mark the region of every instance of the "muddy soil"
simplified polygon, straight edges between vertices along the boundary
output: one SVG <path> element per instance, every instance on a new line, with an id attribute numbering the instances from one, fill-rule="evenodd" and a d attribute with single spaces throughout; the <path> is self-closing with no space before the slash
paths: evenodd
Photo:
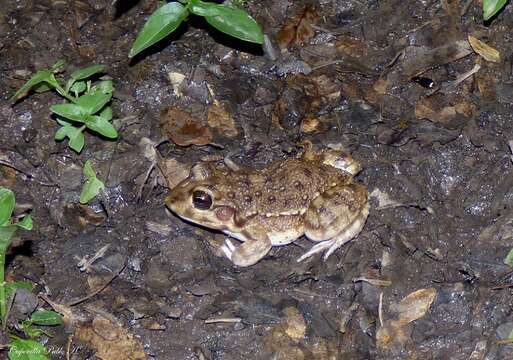
<path id="1" fill-rule="evenodd" d="M 51 329 L 54 337 L 45 339 L 52 359 L 83 359 L 142 358 L 137 348 L 153 359 L 512 359 L 513 347 L 507 339 L 513 329 L 512 268 L 503 261 L 513 244 L 513 166 L 508 141 L 513 140 L 512 7 L 508 5 L 490 24 L 482 24 L 480 2 L 422 1 L 244 1 L 244 7 L 262 26 L 269 41 L 263 48 L 242 43 L 218 33 L 199 19 L 192 19 L 169 38 L 131 61 L 126 57 L 139 29 L 159 4 L 155 1 L 113 1 L 101 0 L 54 1 L 0 0 L 0 118 L 1 183 L 15 191 L 20 210 L 30 208 L 35 221 L 34 231 L 19 232 L 8 261 L 9 279 L 27 279 L 37 284 L 36 291 L 72 311 L 68 324 Z M 164 198 L 168 189 L 153 162 L 151 143 L 164 160 L 176 165 L 229 157 L 236 164 L 257 168 L 300 153 L 305 139 L 319 148 L 333 146 L 350 152 L 363 166 L 356 179 L 370 191 L 371 213 L 361 234 L 325 261 L 318 255 L 298 264 L 295 260 L 313 245 L 305 237 L 290 245 L 274 248 L 259 264 L 238 269 L 215 248 L 225 236 L 183 221 L 165 211 Z M 57 59 L 66 59 L 66 73 L 96 63 L 105 64 L 116 88 L 112 104 L 120 136 L 115 142 L 86 133 L 86 146 L 79 155 L 53 137 L 58 126 L 48 107 L 62 100 L 53 92 L 32 94 L 13 105 L 8 99 L 37 69 L 50 67 Z M 105 193 L 85 207 L 78 202 L 83 181 L 82 168 L 88 158 L 107 187 Z M 177 146 L 176 127 L 166 125 L 166 112 L 185 111 L 196 123 L 188 146 Z M 469 35 L 498 50 L 501 62 L 489 62 L 470 48 Z M 90 258 L 107 245 L 105 252 L 82 272 L 77 263 Z M 106 348 L 91 333 L 113 342 Z"/>

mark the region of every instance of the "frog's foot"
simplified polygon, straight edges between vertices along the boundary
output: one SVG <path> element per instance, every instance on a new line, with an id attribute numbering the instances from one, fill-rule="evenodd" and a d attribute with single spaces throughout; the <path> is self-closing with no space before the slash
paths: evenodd
<path id="1" fill-rule="evenodd" d="M 312 247 L 310 250 L 297 259 L 297 262 L 300 262 L 311 256 L 315 254 L 323 251 L 327 249 L 326 253 L 324 254 L 323 259 L 325 260 L 336 250 L 343 245 L 351 240 L 359 234 L 363 228 L 369 213 L 369 206 L 370 205 L 366 204 L 359 215 L 354 220 L 351 224 L 338 234 L 330 239 L 320 242 Z"/>
<path id="2" fill-rule="evenodd" d="M 238 246 L 236 246 L 228 239 L 226 239 L 224 244 L 220 248 L 224 255 L 236 265 L 241 267 L 245 267 L 253 265 L 263 258 L 270 250 L 272 246 L 271 241 L 267 239 L 255 240 L 249 240 Z"/>

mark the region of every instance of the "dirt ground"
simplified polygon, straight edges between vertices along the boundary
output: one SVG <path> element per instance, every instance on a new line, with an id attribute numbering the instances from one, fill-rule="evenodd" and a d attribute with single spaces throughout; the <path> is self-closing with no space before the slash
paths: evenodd
<path id="1" fill-rule="evenodd" d="M 140 350 L 153 359 L 512 359 L 513 347 L 508 339 L 513 329 L 513 269 L 503 261 L 513 244 L 513 166 L 508 141 L 513 140 L 512 8 L 509 4 L 490 24 L 483 24 L 479 1 L 252 1 L 244 1 L 244 8 L 261 24 L 269 42 L 262 48 L 223 36 L 198 19 L 192 19 L 166 40 L 129 62 L 127 55 L 139 29 L 158 5 L 157 1 L 57 0 L 0 0 L 0 128 L 1 184 L 15 191 L 20 208 L 32 208 L 35 230 L 20 232 L 7 264 L 10 279 L 28 279 L 38 285 L 36 290 L 74 314 L 69 324 L 53 329 L 47 344 L 52 359 L 65 359 L 68 344 L 71 359 L 141 358 Z M 148 154 L 154 145 L 163 158 L 176 166 L 208 159 L 229 157 L 233 162 L 257 168 L 299 153 L 304 139 L 318 147 L 335 146 L 349 151 L 363 166 L 357 178 L 370 192 L 371 213 L 361 234 L 325 261 L 318 255 L 302 263 L 295 260 L 313 245 L 305 237 L 290 245 L 273 248 L 268 256 L 252 267 L 237 268 L 214 248 L 225 236 L 185 222 L 165 211 L 164 198 L 168 190 Z M 53 137 L 58 126 L 48 107 L 62 100 L 54 93 L 31 94 L 14 105 L 7 100 L 37 69 L 47 68 L 60 58 L 67 60 L 66 73 L 96 63 L 105 64 L 116 88 L 112 104 L 120 137 L 114 142 L 87 133 L 85 149 L 78 155 Z M 83 165 L 88 158 L 106 185 L 106 193 L 86 206 L 79 205 Z M 169 111 L 186 111 L 196 123 L 191 133 L 176 135 L 176 124 L 167 125 Z M 469 46 L 469 35 L 498 50 L 501 62 L 487 61 Z M 90 258 L 106 245 L 106 252 L 83 272 L 77 265 L 82 258 Z M 185 135 L 194 145 L 178 146 Z"/>

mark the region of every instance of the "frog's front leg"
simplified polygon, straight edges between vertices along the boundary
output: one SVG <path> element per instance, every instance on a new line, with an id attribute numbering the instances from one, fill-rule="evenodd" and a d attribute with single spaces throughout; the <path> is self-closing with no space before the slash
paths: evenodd
<path id="1" fill-rule="evenodd" d="M 253 265 L 263 258 L 270 250 L 272 245 L 271 241 L 263 229 L 248 229 L 252 231 L 246 231 L 238 233 L 225 232 L 228 234 L 239 240 L 243 241 L 242 245 L 235 246 L 228 238 L 220 248 L 227 258 L 231 260 L 236 266 L 245 267 Z M 251 236 L 248 234 L 259 234 Z"/>
<path id="2" fill-rule="evenodd" d="M 359 184 L 347 184 L 332 187 L 314 199 L 305 214 L 305 235 L 310 239 L 319 243 L 314 246 L 297 260 L 301 261 L 323 250 L 327 250 L 323 258 L 326 259 L 338 248 L 358 235 L 362 229 L 369 214 L 369 208 L 367 192 L 365 188 Z"/>

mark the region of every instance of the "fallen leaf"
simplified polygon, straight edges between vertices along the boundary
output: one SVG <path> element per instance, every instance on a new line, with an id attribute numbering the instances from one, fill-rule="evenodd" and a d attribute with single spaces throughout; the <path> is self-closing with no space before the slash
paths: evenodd
<path id="1" fill-rule="evenodd" d="M 492 62 L 501 62 L 499 51 L 491 47 L 477 38 L 468 35 L 468 40 L 472 48 L 475 52 L 486 60 Z"/>
<path id="2" fill-rule="evenodd" d="M 163 131 L 168 138 L 176 144 L 180 146 L 199 145 L 205 145 L 210 143 L 213 137 L 210 129 L 202 124 L 188 113 L 179 109 L 172 107 L 161 110 L 160 119 L 160 123 Z"/>
<path id="3" fill-rule="evenodd" d="M 235 122 L 233 118 L 230 113 L 226 110 L 224 106 L 217 104 L 213 104 L 208 108 L 207 119 L 209 126 L 219 131 L 220 134 L 227 137 L 232 138 L 238 135 L 238 132 L 235 126 Z"/>
<path id="4" fill-rule="evenodd" d="M 75 324 L 75 335 L 78 340 L 86 343 L 96 351 L 95 356 L 103 360 L 116 360 L 123 359 L 132 360 L 147 359 L 142 344 L 125 328 L 120 325 L 112 319 L 103 315 L 96 314 L 91 322 Z"/>
<path id="5" fill-rule="evenodd" d="M 321 124 L 321 123 L 317 117 L 311 116 L 306 116 L 302 121 L 300 127 L 300 131 L 304 133 L 311 133 L 318 132 L 320 128 Z"/>
<path id="6" fill-rule="evenodd" d="M 418 319 L 425 315 L 437 295 L 436 289 L 432 288 L 426 288 L 424 289 L 420 289 L 409 294 L 397 304 L 391 306 L 391 310 L 399 314 L 398 319 L 399 323 L 406 324 Z"/>
<path id="7" fill-rule="evenodd" d="M 288 18 L 276 37 L 280 48 L 284 49 L 293 44 L 302 45 L 314 36 L 315 32 L 314 28 L 311 26 L 316 22 L 319 17 L 313 5 L 306 5 L 298 15 Z"/>
<path id="8" fill-rule="evenodd" d="M 383 349 L 396 348 L 401 348 L 404 344 L 410 340 L 410 329 L 409 324 L 425 315 L 436 297 L 437 293 L 436 289 L 432 288 L 424 288 L 411 293 L 401 300 L 399 303 L 390 305 L 390 310 L 396 317 L 396 319 L 384 321 L 378 330 L 376 336 L 376 342 L 378 347 Z"/>
<path id="9" fill-rule="evenodd" d="M 173 188 L 179 183 L 183 180 L 188 177 L 191 168 L 191 164 L 181 163 L 175 159 L 172 158 L 163 160 L 159 163 L 159 167 L 161 170 L 161 174 L 163 178 L 164 178 L 168 188 Z"/>

